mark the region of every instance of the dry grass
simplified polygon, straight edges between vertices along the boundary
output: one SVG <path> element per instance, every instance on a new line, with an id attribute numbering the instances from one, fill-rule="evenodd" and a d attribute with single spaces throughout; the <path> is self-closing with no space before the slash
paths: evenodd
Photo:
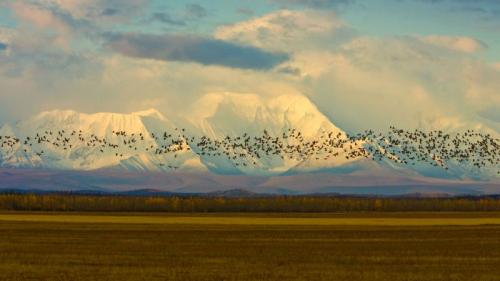
<path id="1" fill-rule="evenodd" d="M 500 225 L 500 217 L 420 217 L 416 216 L 398 217 L 328 217 L 274 217 L 263 214 L 259 216 L 215 216 L 172 216 L 168 214 L 160 216 L 140 215 L 70 214 L 59 213 L 53 214 L 35 214 L 37 213 L 19 214 L 14 213 L 6 214 L 0 214 L 0 221 L 35 222 L 62 223 L 84 223 L 107 224 L 146 224 L 203 225 L 228 225 L 232 226 L 241 225 L 253 225 L 276 226 L 282 225 L 295 226 L 447 226 L 468 226 L 491 225 Z"/>
<path id="2" fill-rule="evenodd" d="M 57 219 L 71 217 L 66 214 L 54 215 L 52 221 L 13 221 L 14 214 L 2 214 L 4 220 L 0 222 L 0 280 L 204 280 L 419 280 L 498 280 L 500 273 L 500 225 L 468 225 L 446 226 L 446 220 L 474 218 L 474 214 L 447 214 L 440 225 L 412 226 L 404 225 L 392 226 L 368 225 L 258 224 L 251 223 L 229 224 L 217 224 L 223 219 L 234 219 L 253 222 L 254 216 L 244 217 L 219 215 L 202 217 L 208 224 L 187 223 L 175 224 L 166 222 L 141 225 L 137 219 L 192 219 L 193 215 L 185 216 L 133 215 L 108 216 L 121 223 L 102 222 L 99 215 L 84 215 L 85 221 L 62 222 Z M 392 219 L 384 214 L 347 216 L 335 215 L 319 217 L 309 214 L 314 219 Z M 439 219 L 440 214 L 428 214 L 423 215 L 407 214 L 394 214 L 391 218 L 426 219 Z M 262 221 L 292 219 L 301 219 L 293 216 L 278 217 L 271 215 L 258 219 Z M 24 213 L 32 218 L 38 215 Z M 126 219 L 135 222 L 126 224 Z"/>

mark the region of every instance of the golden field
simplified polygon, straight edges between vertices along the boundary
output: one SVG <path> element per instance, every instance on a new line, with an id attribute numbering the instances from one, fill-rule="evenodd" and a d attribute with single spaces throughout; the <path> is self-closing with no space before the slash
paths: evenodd
<path id="1" fill-rule="evenodd" d="M 4 212 L 0 215 L 0 280 L 215 280 L 500 280 L 500 213 L 321 213 L 253 213 L 176 214 L 148 213 L 58 213 Z"/>

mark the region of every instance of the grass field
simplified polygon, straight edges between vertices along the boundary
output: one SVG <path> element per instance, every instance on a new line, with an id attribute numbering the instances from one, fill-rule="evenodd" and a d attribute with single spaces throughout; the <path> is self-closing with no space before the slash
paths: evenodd
<path id="1" fill-rule="evenodd" d="M 0 213 L 0 280 L 215 280 L 447 280 L 500 280 L 500 213 L 399 213 L 311 214 L 115 214 L 22 213 Z"/>

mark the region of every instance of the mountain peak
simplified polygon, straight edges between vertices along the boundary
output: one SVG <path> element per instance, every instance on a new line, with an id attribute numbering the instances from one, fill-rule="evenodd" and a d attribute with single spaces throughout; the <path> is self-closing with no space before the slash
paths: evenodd
<path id="1" fill-rule="evenodd" d="M 278 96 L 271 96 L 263 97 L 257 94 L 245 93 L 219 92 L 221 93 L 208 93 L 197 101 L 191 108 L 189 116 L 185 118 L 196 130 L 209 136 L 231 135 L 247 133 L 252 134 L 261 134 L 263 129 L 267 129 L 269 132 L 279 134 L 284 130 L 291 128 L 299 129 L 307 136 L 314 136 L 319 132 L 324 131 L 341 131 L 330 122 L 306 96 L 295 94 L 286 94 Z"/>
<path id="2" fill-rule="evenodd" d="M 156 109 L 152 108 L 144 110 L 130 113 L 133 115 L 144 117 L 151 117 L 156 118 L 161 120 L 165 120 L 166 119 L 163 114 L 162 114 Z"/>
<path id="3" fill-rule="evenodd" d="M 71 116 L 73 116 L 81 113 L 78 112 L 73 110 L 67 110 L 53 109 L 55 110 L 51 110 L 40 112 L 39 114 L 35 115 L 33 119 L 40 119 L 50 117 L 55 118 L 53 117 L 57 117 L 61 119 L 65 119 Z"/>

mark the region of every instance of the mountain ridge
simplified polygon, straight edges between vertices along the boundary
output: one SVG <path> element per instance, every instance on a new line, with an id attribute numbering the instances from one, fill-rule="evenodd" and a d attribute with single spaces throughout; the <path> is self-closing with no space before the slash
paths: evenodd
<path id="1" fill-rule="evenodd" d="M 78 142 L 68 141 L 70 147 L 60 148 L 51 143 L 36 144 L 32 147 L 0 150 L 0 168 L 34 168 L 73 171 L 84 171 L 111 170 L 123 172 L 164 172 L 213 173 L 217 175 L 241 175 L 255 177 L 291 176 L 311 173 L 336 175 L 338 179 L 348 175 L 351 181 L 358 182 L 355 178 L 370 178 L 380 180 L 380 174 L 385 176 L 385 182 L 392 184 L 393 178 L 397 178 L 401 183 L 410 182 L 416 178 L 427 178 L 469 181 L 469 179 L 496 181 L 494 176 L 484 177 L 469 177 L 460 166 L 451 171 L 446 171 L 440 167 L 422 166 L 409 167 L 386 161 L 375 161 L 361 156 L 351 157 L 339 148 L 337 158 L 325 159 L 319 154 L 314 157 L 309 156 L 303 159 L 288 159 L 275 155 L 266 155 L 257 159 L 249 153 L 242 157 L 241 163 L 254 163 L 254 165 L 242 165 L 222 154 L 218 156 L 208 155 L 192 140 L 191 136 L 211 136 L 215 138 L 231 137 L 238 138 L 245 134 L 258 135 L 265 132 L 271 136 L 281 135 L 292 129 L 299 131 L 304 139 L 313 141 L 327 132 L 335 133 L 354 149 L 365 145 L 362 141 L 358 143 L 350 141 L 346 133 L 334 125 L 306 96 L 292 95 L 284 95 L 265 99 L 254 94 L 210 93 L 192 105 L 191 114 L 182 119 L 177 116 L 166 116 L 155 109 L 148 109 L 127 114 L 109 112 L 90 114 L 82 113 L 72 110 L 55 110 L 43 112 L 13 125 L 5 124 L 0 127 L 0 135 L 12 135 L 18 138 L 24 138 L 36 133 L 50 134 L 52 138 L 66 138 L 66 135 L 54 136 L 61 130 L 85 140 Z M 125 142 L 120 148 L 112 149 L 103 148 L 103 142 L 110 146 L 118 142 Z M 171 143 L 166 144 L 162 139 L 167 130 L 172 136 Z M 153 153 L 159 150 L 172 150 L 173 153 Z M 231 148 L 231 153 L 239 153 L 237 149 Z M 289 140 L 286 144 L 293 144 L 293 140 Z M 41 149 L 45 155 L 38 155 Z M 123 139 L 125 132 L 129 138 Z"/>
<path id="2" fill-rule="evenodd" d="M 159 143 L 152 138 L 152 134 L 160 135 L 164 130 L 176 133 L 187 150 L 181 152 L 175 157 L 153 155 L 149 153 L 136 153 L 129 151 L 117 151 L 123 158 L 117 159 L 108 153 L 96 157 L 96 148 L 74 144 L 63 153 L 46 146 L 44 150 L 50 161 L 38 156 L 32 151 L 14 151 L 9 154 L 4 152 L 3 160 L 0 164 L 5 167 L 38 167 L 60 169 L 90 170 L 114 167 L 133 170 L 166 171 L 168 166 L 176 169 L 197 170 L 202 171 L 209 170 L 216 173 L 227 174 L 242 174 L 267 175 L 284 173 L 293 168 L 297 169 L 302 161 L 282 159 L 276 156 L 270 156 L 264 159 L 246 159 L 259 164 L 253 168 L 235 167 L 233 162 L 224 157 L 205 157 L 196 146 L 187 143 L 187 137 L 177 131 L 184 127 L 193 135 L 211 135 L 215 137 L 243 135 L 243 133 L 260 134 L 265 130 L 273 134 L 280 134 L 291 128 L 299 129 L 306 137 L 312 138 L 327 130 L 345 134 L 330 122 L 307 98 L 296 96 L 281 96 L 265 100 L 255 94 L 213 93 L 207 95 L 194 105 L 192 116 L 198 116 L 198 122 L 189 117 L 177 124 L 155 109 L 149 109 L 128 114 L 114 113 L 104 113 L 86 114 L 71 110 L 55 110 L 42 112 L 26 120 L 18 122 L 14 126 L 4 125 L 0 131 L 21 138 L 28 137 L 35 132 L 54 132 L 59 130 L 74 131 L 86 138 L 97 136 L 112 141 L 118 141 L 114 132 L 125 131 L 129 134 L 140 134 L 144 145 L 139 148 L 152 147 L 160 147 Z M 242 99 L 252 101 L 248 103 L 241 103 Z M 207 115 L 206 108 L 213 107 Z M 194 108 L 200 108 L 197 113 Z"/>
<path id="3" fill-rule="evenodd" d="M 71 192 L 81 190 L 92 192 L 131 192 L 135 190 L 154 190 L 160 193 L 180 193 L 189 194 L 219 192 L 234 190 L 244 190 L 255 193 L 291 195 L 310 194 L 329 194 L 402 195 L 416 193 L 426 194 L 433 193 L 443 193 L 455 195 L 485 195 L 500 194 L 500 181 L 486 182 L 449 180 L 420 177 L 412 178 L 402 178 L 395 176 L 389 180 L 382 176 L 377 177 L 371 176 L 360 177 L 349 175 L 336 175 L 325 173 L 261 177 L 242 175 L 229 176 L 207 173 L 174 172 L 170 173 L 156 172 L 126 172 L 114 170 L 74 171 L 47 170 L 41 169 L 12 169 L 0 168 L 0 190 L 38 190 Z"/>

